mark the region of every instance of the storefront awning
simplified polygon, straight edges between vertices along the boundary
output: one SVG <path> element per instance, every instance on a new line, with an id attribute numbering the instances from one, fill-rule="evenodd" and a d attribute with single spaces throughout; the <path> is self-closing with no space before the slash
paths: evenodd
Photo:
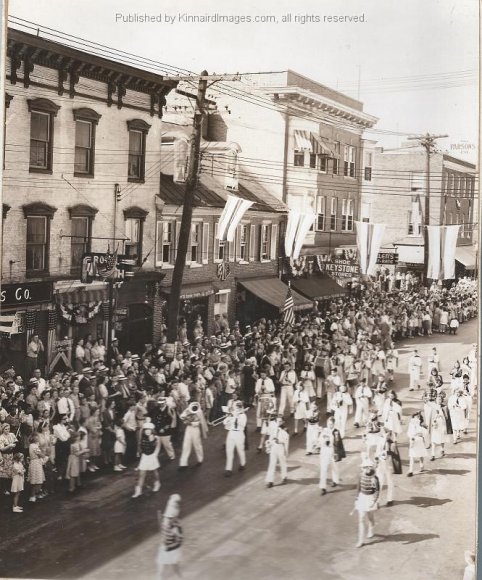
<path id="1" fill-rule="evenodd" d="M 309 131 L 296 130 L 294 131 L 295 145 L 295 150 L 300 151 L 311 151 L 312 145 L 310 134 L 311 135 Z"/>
<path id="2" fill-rule="evenodd" d="M 476 266 L 476 252 L 474 246 L 460 246 L 456 248 L 456 252 L 455 257 L 457 261 L 464 265 L 467 270 L 474 270 Z"/>
<path id="3" fill-rule="evenodd" d="M 338 156 L 335 151 L 333 146 L 325 139 L 318 135 L 311 133 L 311 137 L 312 149 L 313 153 L 325 155 L 331 158 L 337 158 Z"/>
<path id="4" fill-rule="evenodd" d="M 94 282 L 91 284 L 87 284 L 75 281 L 70 281 L 66 282 L 58 282 L 54 284 L 54 295 L 57 303 L 66 304 L 86 304 L 99 301 L 108 300 L 108 287 L 106 283 L 102 282 Z"/>
<path id="5" fill-rule="evenodd" d="M 399 263 L 402 262 L 414 264 L 424 264 L 424 245 L 401 245 L 397 244 L 397 247 L 399 259 Z"/>
<path id="6" fill-rule="evenodd" d="M 287 285 L 277 278 L 273 277 L 240 281 L 240 284 L 250 292 L 259 298 L 277 308 L 281 309 L 285 302 L 288 289 Z M 292 293 L 295 311 L 308 309 L 312 307 L 312 301 L 305 298 L 293 289 Z"/>
<path id="7" fill-rule="evenodd" d="M 215 291 L 210 283 L 200 283 L 196 284 L 192 284 L 188 285 L 182 287 L 180 299 L 189 299 L 206 297 L 211 295 L 215 293 Z M 165 287 L 161 289 L 163 293 L 168 295 L 172 292 L 170 287 Z"/>
<path id="8" fill-rule="evenodd" d="M 347 290 L 341 286 L 334 280 L 328 276 L 318 275 L 317 275 L 306 278 L 300 278 L 292 281 L 292 287 L 301 294 L 313 300 L 318 300 L 331 297 L 336 297 L 341 296 L 347 293 Z"/>

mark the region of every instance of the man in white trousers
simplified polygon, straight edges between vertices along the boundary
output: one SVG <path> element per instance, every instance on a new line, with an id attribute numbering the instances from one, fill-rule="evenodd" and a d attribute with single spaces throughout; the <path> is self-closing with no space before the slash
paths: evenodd
<path id="1" fill-rule="evenodd" d="M 295 371 L 293 370 L 290 362 L 286 361 L 284 364 L 284 369 L 280 375 L 280 384 L 281 386 L 280 401 L 278 413 L 283 417 L 286 403 L 288 403 L 290 410 L 290 414 L 294 415 L 294 387 L 297 382 L 297 377 Z"/>
<path id="2" fill-rule="evenodd" d="M 272 379 L 267 377 L 267 373 L 264 369 L 260 371 L 260 375 L 256 382 L 255 387 L 256 409 L 257 430 L 260 431 L 262 426 L 263 418 L 266 409 L 273 400 L 274 398 L 274 405 L 276 408 L 275 387 Z"/>
<path id="3" fill-rule="evenodd" d="M 267 451 L 269 455 L 269 462 L 267 474 L 265 480 L 268 488 L 273 487 L 276 468 L 279 465 L 281 473 L 282 483 L 283 484 L 287 482 L 287 459 L 289 448 L 289 435 L 284 426 L 283 417 L 279 417 L 273 426 L 267 444 Z"/>
<path id="4" fill-rule="evenodd" d="M 409 390 L 414 392 L 415 388 L 420 389 L 420 381 L 422 366 L 422 360 L 418 353 L 419 352 L 415 349 L 412 355 L 409 360 L 408 365 L 408 370 L 410 379 Z"/>
<path id="5" fill-rule="evenodd" d="M 207 438 L 207 428 L 205 420 L 198 402 L 193 402 L 181 413 L 180 418 L 186 426 L 184 436 L 181 456 L 179 466 L 179 470 L 184 470 L 187 468 L 190 455 L 193 448 L 198 461 L 197 466 L 201 465 L 204 458 L 202 442 L 202 437 Z"/>
<path id="6" fill-rule="evenodd" d="M 379 480 L 380 494 L 385 483 L 387 486 L 387 506 L 393 506 L 394 482 L 394 473 L 390 447 L 393 442 L 389 436 L 385 428 L 381 426 L 375 455 L 375 459 L 377 463 L 376 474 Z"/>
<path id="7" fill-rule="evenodd" d="M 319 438 L 320 456 L 320 476 L 319 487 L 321 491 L 321 495 L 325 495 L 327 492 L 327 487 L 328 471 L 331 466 L 332 488 L 339 484 L 339 480 L 338 465 L 335 461 L 334 452 L 334 439 L 332 430 L 330 427 L 326 427 L 321 430 Z"/>
<path id="8" fill-rule="evenodd" d="M 246 465 L 245 442 L 245 430 L 247 419 L 242 401 L 235 401 L 233 414 L 225 418 L 223 423 L 228 432 L 226 442 L 226 459 L 225 476 L 228 477 L 232 475 L 234 456 L 235 449 L 239 459 L 239 471 L 244 470 Z"/>
<path id="9" fill-rule="evenodd" d="M 364 378 L 357 387 L 354 395 L 356 407 L 354 426 L 357 428 L 361 426 L 365 426 L 369 418 L 369 409 L 373 394 L 372 390 L 366 383 L 366 379 Z"/>

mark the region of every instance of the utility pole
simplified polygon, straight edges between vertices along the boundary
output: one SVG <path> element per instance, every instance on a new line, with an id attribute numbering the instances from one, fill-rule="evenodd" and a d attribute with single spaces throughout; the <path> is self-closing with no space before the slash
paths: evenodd
<path id="1" fill-rule="evenodd" d="M 428 227 L 430 224 L 430 192 L 431 188 L 430 179 L 430 157 L 435 151 L 435 144 L 437 139 L 449 137 L 446 135 L 432 135 L 428 132 L 425 136 L 408 137 L 409 140 L 418 140 L 420 144 L 426 150 L 426 189 L 424 215 L 424 284 L 429 287 L 428 272 L 429 255 L 428 238 Z"/>
<path id="2" fill-rule="evenodd" d="M 206 99 L 206 91 L 208 87 L 208 81 L 216 82 L 223 80 L 240 80 L 240 75 L 208 75 L 207 71 L 203 71 L 198 78 L 198 88 L 197 95 L 192 95 L 180 90 L 175 91 L 196 101 L 193 123 L 193 132 L 191 138 L 183 207 L 177 251 L 168 304 L 167 331 L 167 343 L 172 344 L 177 341 L 181 290 L 191 229 L 194 200 L 194 195 L 198 180 L 199 163 L 203 118 L 205 114 L 205 106 L 210 104 L 215 106 L 216 102 Z M 189 76 L 185 77 L 177 76 L 173 77 L 165 77 L 164 80 L 193 80 L 197 77 Z"/>

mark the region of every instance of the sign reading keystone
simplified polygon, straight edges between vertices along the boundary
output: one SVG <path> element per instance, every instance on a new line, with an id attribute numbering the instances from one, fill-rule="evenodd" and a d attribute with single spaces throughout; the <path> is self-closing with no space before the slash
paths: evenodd
<path id="1" fill-rule="evenodd" d="M 334 278 L 350 278 L 358 276 L 360 272 L 359 265 L 354 260 L 325 256 L 318 256 L 318 265 L 320 272 L 328 274 Z"/>

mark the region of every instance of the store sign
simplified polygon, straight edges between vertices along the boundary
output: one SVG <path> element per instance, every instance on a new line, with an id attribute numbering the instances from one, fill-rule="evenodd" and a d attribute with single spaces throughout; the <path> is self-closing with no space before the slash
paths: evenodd
<path id="1" fill-rule="evenodd" d="M 398 264 L 398 253 L 392 252 L 379 252 L 377 258 L 377 264 L 388 265 L 394 265 Z"/>
<path id="2" fill-rule="evenodd" d="M 133 276 L 134 261 L 127 256 L 114 253 L 87 253 L 82 255 L 81 270 L 81 283 L 90 283 L 95 280 L 122 279 L 126 276 Z"/>
<path id="3" fill-rule="evenodd" d="M 318 267 L 320 272 L 325 273 L 334 278 L 350 278 L 360 276 L 360 271 L 359 266 L 356 260 L 351 258 L 338 258 L 327 255 L 319 255 L 317 258 Z"/>
<path id="4" fill-rule="evenodd" d="M 53 294 L 53 282 L 31 282 L 33 283 L 15 284 L 2 284 L 0 292 L 0 304 L 2 308 L 13 306 L 28 305 L 51 301 Z"/>
<path id="5" fill-rule="evenodd" d="M 180 298 L 183 299 L 189 299 L 206 297 L 211 295 L 215 293 L 213 289 L 207 289 L 209 290 L 199 291 L 188 291 L 185 293 L 181 294 Z"/>

